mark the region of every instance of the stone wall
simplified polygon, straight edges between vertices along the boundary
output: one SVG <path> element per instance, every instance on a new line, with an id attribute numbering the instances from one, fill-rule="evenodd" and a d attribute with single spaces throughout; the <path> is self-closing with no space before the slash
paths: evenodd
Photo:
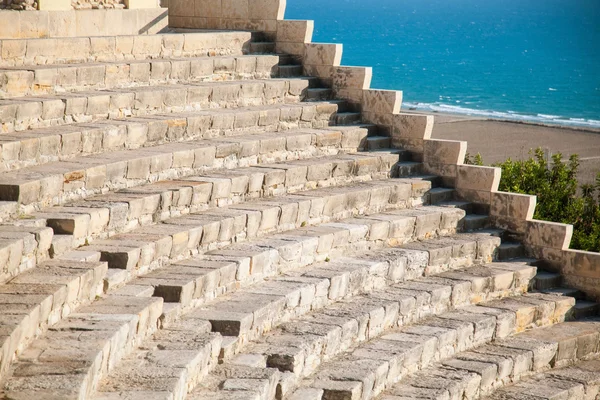
<path id="1" fill-rule="evenodd" d="M 122 10 L 118 9 L 51 11 L 38 11 L 34 12 L 26 11 L 0 11 L 0 39 L 18 39 L 80 37 L 93 36 L 128 35 L 153 34 L 165 31 L 168 27 L 168 10 L 160 8 L 150 8 L 146 9 L 132 9 Z M 13 45 L 24 49 L 25 41 L 21 42 L 13 42 Z"/>
<path id="2" fill-rule="evenodd" d="M 100 9 L 113 9 L 136 8 L 158 7 L 161 4 L 166 4 L 167 0 L 139 0 L 143 3 L 139 6 L 134 6 L 130 7 L 130 0 L 71 0 L 69 5 L 69 0 L 64 1 L 60 1 L 61 4 L 58 8 L 55 3 L 59 0 L 45 0 L 45 2 L 49 8 L 39 7 L 41 1 L 44 5 L 44 0 L 0 0 L 0 9 L 23 11 L 21 10 L 31 11 L 39 9 L 60 9 L 64 10 L 69 8 L 77 10 Z"/>
<path id="3" fill-rule="evenodd" d="M 38 6 L 37 0 L 0 0 L 0 9 L 21 10 L 37 10 Z"/>
<path id="4" fill-rule="evenodd" d="M 170 26 L 176 28 L 217 29 L 237 29 L 252 30 L 264 32 L 272 38 L 277 30 L 277 21 L 282 19 L 286 4 L 286 0 L 169 0 L 169 12 Z"/>
<path id="5" fill-rule="evenodd" d="M 125 8 L 125 0 L 74 0 L 70 3 L 74 9 L 121 9 Z"/>

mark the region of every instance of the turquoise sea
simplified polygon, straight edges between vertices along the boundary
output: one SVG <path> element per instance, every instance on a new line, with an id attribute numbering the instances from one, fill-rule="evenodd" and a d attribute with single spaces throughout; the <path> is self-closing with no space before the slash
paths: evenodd
<path id="1" fill-rule="evenodd" d="M 344 43 L 343 65 L 373 66 L 372 88 L 404 90 L 404 108 L 467 114 L 544 123 L 553 123 L 600 128 L 600 0 L 288 0 L 286 19 L 315 19 L 314 41 Z"/>

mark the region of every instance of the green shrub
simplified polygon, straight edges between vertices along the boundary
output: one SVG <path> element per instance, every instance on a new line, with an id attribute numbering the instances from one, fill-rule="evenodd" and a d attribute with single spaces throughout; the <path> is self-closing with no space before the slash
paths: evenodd
<path id="1" fill-rule="evenodd" d="M 558 153 L 552 156 L 552 162 L 548 164 L 543 150 L 539 148 L 534 151 L 530 151 L 530 159 L 519 161 L 508 160 L 493 165 L 502 168 L 502 176 L 498 190 L 538 196 L 534 218 L 542 220 L 571 224 L 575 227 L 570 248 L 600 252 L 600 173 L 598 173 L 595 185 L 582 185 L 578 194 L 578 187 L 577 174 L 579 166 L 579 155 L 572 155 L 568 161 L 562 161 L 562 154 Z M 465 163 L 476 165 L 484 165 L 479 154 L 474 157 L 467 156 Z"/>

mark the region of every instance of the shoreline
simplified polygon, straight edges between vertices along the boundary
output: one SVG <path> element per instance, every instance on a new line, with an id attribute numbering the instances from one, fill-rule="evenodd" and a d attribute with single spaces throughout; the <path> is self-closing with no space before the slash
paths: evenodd
<path id="1" fill-rule="evenodd" d="M 557 125 L 541 124 L 516 121 L 477 117 L 455 114 L 402 110 L 406 112 L 435 115 L 432 138 L 438 139 L 466 141 L 468 145 L 467 152 L 472 155 L 480 153 L 486 166 L 503 161 L 509 158 L 516 160 L 529 159 L 529 150 L 541 147 L 551 154 L 562 153 L 563 159 L 568 159 L 571 154 L 578 154 L 580 159 L 578 178 L 580 184 L 591 184 L 595 183 L 596 174 L 600 172 L 600 129 L 594 129 Z"/>
<path id="2" fill-rule="evenodd" d="M 456 118 L 466 120 L 494 121 L 508 123 L 555 128 L 562 128 L 593 133 L 600 134 L 600 127 L 584 126 L 576 124 L 572 124 L 557 122 L 546 122 L 521 119 L 513 119 L 500 117 L 496 118 L 491 116 L 479 116 L 466 113 L 456 113 L 433 110 L 425 110 L 411 107 L 401 109 L 402 112 L 421 114 L 440 116 L 447 118 Z"/>

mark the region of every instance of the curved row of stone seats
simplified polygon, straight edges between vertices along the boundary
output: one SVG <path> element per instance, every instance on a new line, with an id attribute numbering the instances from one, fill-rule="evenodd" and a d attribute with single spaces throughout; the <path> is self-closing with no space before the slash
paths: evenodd
<path id="1" fill-rule="evenodd" d="M 3 85 L 0 89 L 0 98 L 4 98 L 59 93 L 67 91 L 78 91 L 94 89 L 112 89 L 122 87 L 155 85 L 169 83 L 181 83 L 203 81 L 255 79 L 265 79 L 273 77 L 283 77 L 298 76 L 302 74 L 302 66 L 292 65 L 293 61 L 288 55 L 240 55 L 224 56 L 130 60 L 96 63 L 35 65 L 12 67 L 0 67 L 0 81 Z"/>
<path id="2" fill-rule="evenodd" d="M 304 387 L 319 390 L 323 399 L 331 398 L 336 396 L 349 399 L 372 399 L 399 381 L 417 371 L 429 367 L 433 362 L 448 358 L 459 352 L 466 351 L 496 339 L 504 338 L 524 330 L 551 325 L 563 321 L 567 318 L 575 302 L 574 298 L 534 294 L 525 294 L 514 298 L 506 298 L 483 303 L 476 306 L 470 306 L 429 318 L 416 324 L 382 332 L 380 336 L 352 348 L 346 353 L 320 366 L 311 377 L 307 378 L 299 390 L 301 394 Z"/>
<path id="3" fill-rule="evenodd" d="M 45 396 L 76 396 L 86 398 L 95 388 L 99 379 L 114 367 L 119 359 L 131 351 L 142 339 L 157 328 L 163 309 L 163 298 L 149 297 L 153 294 L 147 285 L 137 285 L 133 282 L 111 293 L 104 299 L 82 308 L 53 327 L 46 336 L 35 341 L 13 366 L 6 381 L 5 391 L 8 398 L 27 398 Z M 419 212 L 424 218 L 405 215 L 410 210 L 382 215 L 388 226 L 388 230 L 381 229 L 382 223 L 377 219 L 314 227 L 302 227 L 299 223 L 297 230 L 246 243 L 236 244 L 224 249 L 211 252 L 207 256 L 230 260 L 232 256 L 245 258 L 239 265 L 235 276 L 243 281 L 247 279 L 260 279 L 291 267 L 300 267 L 311 263 L 318 258 L 324 260 L 331 252 L 362 248 L 379 247 L 385 242 L 405 241 L 415 237 L 423 237 L 454 232 L 464 211 L 444 208 L 436 208 L 428 212 Z M 359 209 L 350 211 L 346 208 L 337 212 L 338 218 L 348 214 L 360 213 Z M 396 221 L 406 229 L 390 230 L 389 225 Z M 82 330 L 89 333 L 84 336 L 73 334 Z M 299 254 L 291 250 L 299 247 L 303 249 Z M 65 372 L 59 378 L 55 376 L 58 370 Z M 421 224 L 425 219 L 430 221 L 429 225 Z M 380 228 L 371 231 L 372 225 Z"/>
<path id="4" fill-rule="evenodd" d="M 112 268 L 126 268 L 131 264 L 133 255 L 136 251 L 139 262 L 131 268 L 139 268 L 131 275 L 137 275 L 149 267 L 152 262 L 161 263 L 160 257 L 174 258 L 186 256 L 189 251 L 196 252 L 199 246 L 210 247 L 233 239 L 240 240 L 244 237 L 260 234 L 258 229 L 269 231 L 280 225 L 279 229 L 287 228 L 285 223 L 293 227 L 319 222 L 322 215 L 327 218 L 340 218 L 334 214 L 384 210 L 390 207 L 405 207 L 423 203 L 422 197 L 428 185 L 420 185 L 420 181 L 399 181 L 376 181 L 369 185 L 347 186 L 344 195 L 335 191 L 314 191 L 304 192 L 295 201 L 288 201 L 283 204 L 269 202 L 261 204 L 256 202 L 238 204 L 235 210 L 206 209 L 204 213 L 183 216 L 145 230 L 135 230 L 132 234 L 118 236 L 112 240 L 81 248 L 93 257 L 102 255 Z M 368 180 L 379 174 L 388 176 L 391 165 L 398 160 L 398 155 L 390 153 L 375 153 L 374 170 L 367 161 L 363 170 L 353 165 L 369 158 L 368 154 L 345 157 L 352 162 L 347 172 L 363 173 Z M 100 233 L 103 218 L 109 215 L 108 208 L 104 214 L 102 208 L 86 207 L 62 207 L 81 212 L 80 217 L 87 216 L 85 227 L 94 227 Z M 213 177 L 205 206 L 212 201 L 223 206 L 228 203 L 227 199 L 218 196 L 229 196 L 230 184 Z M 277 190 L 277 183 L 284 185 L 302 184 L 297 169 L 292 165 L 282 165 L 280 171 L 285 172 L 278 180 L 273 177 L 267 186 L 272 190 Z M 49 228 L 17 227 L 3 226 L 1 230 L 12 236 L 16 230 L 39 232 L 47 248 L 52 238 L 52 232 Z M 47 223 L 60 233 L 71 223 L 72 233 L 81 228 L 82 219 L 62 220 Z M 117 274 L 109 274 L 104 281 L 104 286 L 109 289 L 125 280 Z M 22 340 L 13 338 L 9 354 L 15 354 L 13 347 L 22 348 L 31 336 L 27 336 Z M 210 181 L 210 177 L 196 177 L 200 183 Z M 263 180 L 269 167 L 258 171 Z M 328 203 L 337 201 L 343 205 L 342 209 Z M 308 177 L 306 164 L 299 169 Z M 211 195 L 216 183 L 219 194 Z M 447 214 L 463 215 L 449 209 Z M 21 274 L 7 286 L 22 279 Z M 32 272 L 34 283 L 38 269 Z M 328 165 L 325 169 L 331 173 L 333 167 Z M 296 216 L 297 221 L 288 221 L 292 216 Z M 246 224 L 239 231 L 239 222 Z M 126 276 L 133 271 L 124 269 Z M 166 236 L 162 235 L 156 232 L 168 232 Z M 355 207 L 348 212 L 347 206 Z M 293 171 L 288 178 L 287 171 Z M 161 184 L 174 184 L 168 181 Z M 358 198 L 352 201 L 353 194 Z"/>
<path id="5" fill-rule="evenodd" d="M 489 397 L 484 398 L 487 400 L 518 400 L 530 398 L 544 400 L 560 399 L 575 400 L 592 400 L 597 399 L 600 392 L 600 360 L 595 359 L 578 362 L 574 365 L 534 376 L 525 381 L 498 391 Z"/>
<path id="6" fill-rule="evenodd" d="M 401 158 L 401 152 L 391 151 L 357 153 L 289 161 L 285 163 L 271 164 L 227 170 L 216 170 L 175 181 L 171 180 L 120 190 L 103 195 L 89 197 L 84 200 L 34 213 L 32 217 L 45 220 L 44 224 L 53 228 L 56 234 L 72 234 L 74 242 L 80 245 L 95 238 L 106 238 L 118 233 L 130 231 L 135 228 L 192 212 L 239 203 L 253 198 L 282 196 L 311 188 L 336 186 L 359 181 L 367 181 L 387 178 L 394 174 L 394 168 Z"/>
<path id="7" fill-rule="evenodd" d="M 162 298 L 151 297 L 119 296 L 115 294 L 78 309 L 67 318 L 51 328 L 44 337 L 37 339 L 20 355 L 19 360 L 12 366 L 4 388 L 6 398 L 22 400 L 35 398 L 48 399 L 89 398 L 88 391 L 93 390 L 101 376 L 111 370 L 121 359 L 146 338 L 157 330 L 159 317 L 162 311 Z"/>
<path id="8" fill-rule="evenodd" d="M 15 357 L 22 356 L 30 343 L 58 322 L 71 314 L 77 307 L 90 303 L 103 293 L 104 281 L 107 270 L 107 264 L 103 262 L 88 262 L 61 260 L 50 260 L 37 265 L 34 269 L 20 274 L 9 282 L 0 286 L 0 362 L 0 379 L 4 376 Z"/>
<path id="9" fill-rule="evenodd" d="M 360 296 L 282 326 L 246 349 L 241 355 L 230 362 L 235 365 L 243 365 L 248 361 L 262 368 L 276 368 L 285 373 L 281 385 L 292 386 L 311 374 L 323 363 L 328 361 L 357 344 L 379 336 L 385 329 L 416 322 L 428 316 L 436 315 L 453 308 L 481 302 L 496 298 L 520 294 L 526 290 L 530 279 L 535 273 L 535 267 L 517 264 L 518 270 L 502 269 L 491 264 L 485 267 L 473 267 L 457 270 L 457 274 L 461 274 L 461 279 L 446 278 L 444 274 L 423 278 L 419 278 L 400 284 L 396 284 L 379 291 Z M 488 269 L 485 279 L 478 275 L 482 269 Z M 485 290 L 477 291 L 481 282 L 486 282 Z M 327 325 L 328 321 L 336 324 Z"/>
<path id="10" fill-rule="evenodd" d="M 0 226 L 0 285 L 5 283 L 22 272 L 30 269 L 36 266 L 37 264 L 46 260 L 50 257 L 49 251 L 51 246 L 53 235 L 52 229 L 46 227 L 10 226 Z"/>
<path id="11" fill-rule="evenodd" d="M 47 64 L 69 64 L 91 62 L 108 62 L 126 60 L 137 60 L 176 57 L 198 57 L 220 55 L 240 55 L 261 49 L 261 47 L 253 48 L 253 42 L 258 42 L 263 38 L 259 32 L 239 31 L 187 31 L 183 33 L 172 32 L 152 35 L 126 35 L 102 36 L 26 39 L 6 39 L 0 40 L 0 66 L 40 65 Z"/>
<path id="12" fill-rule="evenodd" d="M 411 200 L 410 185 L 384 181 L 365 184 L 356 184 L 340 188 L 320 189 L 300 193 L 280 199 L 267 199 L 234 205 L 209 212 L 206 211 L 166 220 L 157 225 L 138 228 L 132 232 L 117 235 L 109 239 L 96 241 L 85 249 L 102 252 L 102 260 L 108 261 L 110 268 L 120 269 L 123 276 L 128 278 L 159 266 L 167 260 L 176 260 L 199 251 L 221 247 L 230 243 L 304 225 L 312 225 L 367 212 L 376 212 L 388 209 L 405 208 Z M 414 223 L 418 224 L 417 237 L 424 237 L 426 231 L 452 229 L 465 213 L 460 210 L 426 207 L 421 210 L 406 210 L 396 218 L 403 221 L 412 234 Z M 382 230 L 387 225 L 382 222 Z"/>
<path id="13" fill-rule="evenodd" d="M 232 168 L 304 158 L 341 152 L 355 152 L 358 144 L 366 142 L 367 130 L 307 129 L 295 129 L 276 133 L 267 132 L 249 133 L 232 137 L 222 137 L 164 144 L 132 150 L 123 150 L 71 158 L 67 160 L 0 173 L 0 199 L 6 201 L 17 201 L 26 210 L 45 205 L 58 205 L 105 191 L 135 186 L 159 180 L 180 178 L 213 169 Z"/>
<path id="14" fill-rule="evenodd" d="M 241 340 L 231 340 L 233 336 L 239 338 L 239 329 L 248 328 L 230 319 L 252 323 L 254 328 L 261 326 L 264 330 L 279 325 L 291 318 L 295 318 L 359 294 L 383 288 L 392 283 L 411 277 L 409 270 L 414 269 L 415 275 L 423 272 L 427 263 L 427 254 L 414 258 L 413 252 L 399 249 L 374 250 L 373 255 L 381 257 L 374 261 L 365 256 L 349 257 L 339 254 L 329 261 L 313 263 L 306 268 L 295 268 L 271 280 L 263 281 L 207 304 L 204 308 L 185 314 L 181 319 L 168 326 L 167 329 L 177 331 L 179 335 L 195 336 L 197 327 L 203 327 L 209 320 L 208 329 L 230 335 L 222 340 L 222 353 L 229 357 L 244 345 Z M 161 352 L 169 347 L 170 337 L 165 342 L 160 335 L 140 348 L 102 382 L 99 394 L 93 398 L 106 399 L 123 399 L 146 393 L 158 392 L 165 397 L 182 398 L 215 367 L 218 352 L 214 352 L 214 347 L 197 349 L 193 352 L 187 352 L 184 358 L 178 358 L 177 363 L 163 364 L 161 360 L 167 359 L 173 360 L 174 352 Z M 159 361 L 147 356 L 155 352 L 163 353 Z M 131 369 L 143 357 L 144 369 Z M 205 362 L 209 349 L 213 350 L 211 363 Z M 228 275 L 233 277 L 234 271 L 226 266 L 227 262 L 221 262 L 222 268 L 229 268 Z M 203 368 L 199 370 L 195 368 L 198 359 L 203 360 Z M 230 308 L 225 312 L 218 312 L 226 303 Z M 354 331 L 350 329 L 345 334 L 348 340 Z M 527 286 L 527 279 L 518 284 Z M 212 278 L 213 286 L 219 278 Z M 207 318 L 207 312 L 211 312 L 211 317 Z M 359 330 L 367 329 L 365 324 Z M 335 325 L 339 334 L 340 327 Z M 407 265 L 409 257 L 412 261 Z"/>
<path id="15" fill-rule="evenodd" d="M 203 82 L 122 88 L 84 92 L 76 92 L 43 96 L 32 96 L 0 100 L 0 111 L 3 133 L 75 122 L 88 122 L 100 119 L 110 119 L 134 116 L 149 115 L 166 112 L 171 113 L 214 108 L 228 108 L 299 102 L 305 99 L 325 100 L 330 97 L 330 90 L 314 88 L 319 82 L 313 78 L 299 77 L 295 78 L 275 78 L 264 80 L 258 80 Z"/>
<path id="16" fill-rule="evenodd" d="M 600 381 L 600 371 L 598 361 L 586 362 L 581 361 L 591 358 L 597 358 L 600 354 L 600 320 L 592 319 L 573 322 L 565 322 L 549 327 L 526 332 L 460 353 L 451 358 L 417 373 L 402 381 L 380 398 L 384 400 L 425 399 L 443 400 L 504 399 L 595 399 Z M 593 377 L 590 387 L 583 384 Z"/>
<path id="17" fill-rule="evenodd" d="M 269 105 L 236 109 L 215 109 L 192 112 L 124 118 L 115 120 L 102 120 L 85 123 L 75 123 L 62 126 L 42 128 L 0 135 L 0 152 L 2 156 L 1 171 L 7 171 L 62 160 L 67 161 L 76 157 L 143 147 L 165 143 L 223 136 L 232 136 L 250 133 L 275 132 L 300 128 L 324 128 L 333 123 L 345 104 L 338 102 L 315 102 L 311 103 Z M 351 143 L 345 147 L 360 145 L 360 143 Z"/>

